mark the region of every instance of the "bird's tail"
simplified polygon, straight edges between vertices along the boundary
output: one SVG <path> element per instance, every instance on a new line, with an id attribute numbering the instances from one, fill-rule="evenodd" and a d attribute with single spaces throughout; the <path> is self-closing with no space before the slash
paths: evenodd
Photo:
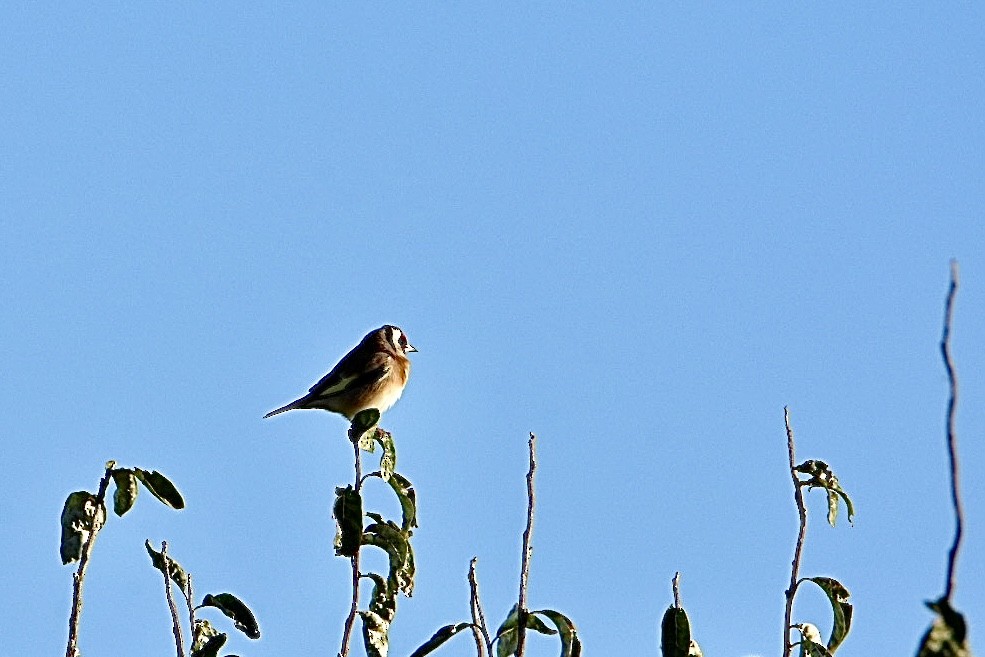
<path id="1" fill-rule="evenodd" d="M 269 412 L 263 416 L 263 420 L 281 413 L 301 407 L 301 405 L 305 398 L 301 398 L 281 407 Z"/>

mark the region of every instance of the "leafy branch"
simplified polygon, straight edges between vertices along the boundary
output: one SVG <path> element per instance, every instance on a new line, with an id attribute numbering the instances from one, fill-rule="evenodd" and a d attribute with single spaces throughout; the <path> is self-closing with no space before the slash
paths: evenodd
<path id="1" fill-rule="evenodd" d="M 491 657 L 495 645 L 496 657 L 522 656 L 525 644 L 525 632 L 528 628 L 544 635 L 558 635 L 561 642 L 561 657 L 581 657 L 582 645 L 573 622 L 565 615 L 552 609 L 529 610 L 526 605 L 530 563 L 533 516 L 535 503 L 534 486 L 536 436 L 531 433 L 528 440 L 529 467 L 527 475 L 527 508 L 526 525 L 523 537 L 519 598 L 495 634 L 491 636 L 479 598 L 475 558 L 471 559 L 468 577 L 470 589 L 470 607 L 472 622 L 461 622 L 442 626 L 424 643 L 412 653 L 410 657 L 423 657 L 431 653 L 457 634 L 467 629 L 472 629 L 478 657 Z"/>
<path id="2" fill-rule="evenodd" d="M 106 462 L 104 474 L 99 483 L 96 495 L 86 491 L 77 491 L 70 494 L 66 500 L 61 516 L 60 554 L 63 565 L 78 561 L 79 565 L 73 577 L 73 599 L 69 622 L 69 633 L 65 657 L 79 657 L 78 641 L 83 599 L 84 580 L 96 537 L 105 524 L 107 517 L 105 500 L 110 480 L 115 482 L 114 512 L 121 517 L 131 509 L 139 491 L 138 481 L 162 503 L 177 510 L 184 508 L 184 500 L 172 483 L 163 474 L 138 468 L 128 469 L 116 468 L 116 461 Z"/>
<path id="3" fill-rule="evenodd" d="M 163 574 L 167 601 L 171 613 L 177 657 L 184 657 L 184 651 L 179 617 L 172 593 L 172 586 L 177 586 L 184 600 L 188 614 L 188 627 L 191 638 L 190 657 L 218 657 L 220 649 L 224 646 L 228 638 L 227 634 L 215 629 L 209 621 L 196 617 L 196 611 L 206 607 L 216 608 L 233 621 L 234 627 L 251 639 L 255 640 L 261 638 L 259 626 L 251 610 L 237 597 L 230 593 L 206 594 L 199 606 L 194 605 L 193 599 L 192 576 L 175 560 L 168 555 L 166 542 L 162 542 L 161 550 L 157 551 L 152 547 L 150 541 L 145 541 L 145 547 L 151 559 L 152 565 Z"/>
<path id="4" fill-rule="evenodd" d="M 784 417 L 788 449 L 789 467 L 794 489 L 795 504 L 798 510 L 799 524 L 791 570 L 790 583 L 785 593 L 784 632 L 784 657 L 790 657 L 792 649 L 799 644 L 802 654 L 811 657 L 830 657 L 846 638 L 851 626 L 853 606 L 847 601 L 850 595 L 846 587 L 834 578 L 820 577 L 800 578 L 799 572 L 807 528 L 808 516 L 802 488 L 822 488 L 826 493 L 828 505 L 827 521 L 834 528 L 841 502 L 846 506 L 849 523 L 853 522 L 854 510 L 852 502 L 828 464 L 819 460 L 809 460 L 796 466 L 794 433 L 790 423 L 789 409 L 784 406 Z M 809 581 L 818 586 L 827 597 L 832 608 L 833 619 L 831 633 L 824 643 L 816 626 L 809 623 L 793 624 L 792 619 L 794 599 L 801 583 Z M 790 638 L 790 630 L 800 631 L 800 641 L 792 642 Z"/>
<path id="5" fill-rule="evenodd" d="M 672 580 L 674 602 L 665 612 L 661 622 L 661 657 L 702 657 L 702 652 L 698 644 L 692 637 L 689 619 L 680 601 L 680 573 L 677 572 Z"/>
<path id="6" fill-rule="evenodd" d="M 417 521 L 416 493 L 411 483 L 396 471 L 396 451 L 392 435 L 376 426 L 381 414 L 375 409 L 366 409 L 354 417 L 348 432 L 354 451 L 355 480 L 353 484 L 337 488 L 333 512 L 337 525 L 335 549 L 337 555 L 350 558 L 352 569 L 352 603 L 345 621 L 339 657 L 348 657 L 351 645 L 351 638 L 357 616 L 362 618 L 364 646 L 369 657 L 383 657 L 388 653 L 390 627 L 396 614 L 397 596 L 401 593 L 409 597 L 413 593 L 415 571 L 414 554 L 410 540 Z M 387 520 L 377 513 L 364 511 L 361 492 L 365 479 L 378 478 L 387 483 L 398 499 L 401 509 L 401 523 Z M 362 573 L 360 569 L 360 553 L 362 546 L 376 546 L 389 556 L 389 569 L 387 578 L 375 573 Z M 381 448 L 380 470 L 362 475 L 361 451 L 374 451 L 377 443 Z M 363 578 L 373 581 L 373 589 L 367 610 L 359 610 L 360 583 Z M 373 521 L 364 526 L 364 517 Z"/>

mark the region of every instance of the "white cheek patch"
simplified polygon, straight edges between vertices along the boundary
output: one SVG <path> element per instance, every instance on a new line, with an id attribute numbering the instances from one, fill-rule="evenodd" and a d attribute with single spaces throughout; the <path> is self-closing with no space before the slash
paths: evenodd
<path id="1" fill-rule="evenodd" d="M 393 327 L 390 330 L 390 342 L 393 347 L 397 351 L 402 353 L 403 351 L 400 340 L 402 335 L 402 332 L 399 328 Z"/>

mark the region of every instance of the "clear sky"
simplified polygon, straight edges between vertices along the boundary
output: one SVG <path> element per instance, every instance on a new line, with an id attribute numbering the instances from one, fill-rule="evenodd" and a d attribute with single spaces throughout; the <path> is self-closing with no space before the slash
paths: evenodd
<path id="1" fill-rule="evenodd" d="M 95 546 L 86 593 L 81 648 L 85 655 L 174 655 L 169 614 L 142 542 L 167 540 L 202 592 L 233 591 L 253 607 L 264 633 L 259 643 L 234 635 L 228 648 L 247 657 L 336 654 L 349 595 L 349 563 L 331 554 L 333 488 L 352 479 L 343 418 L 309 410 L 261 420 L 262 414 L 300 395 L 369 330 L 387 322 L 402 326 L 419 349 L 409 387 L 382 423 L 397 439 L 400 471 L 416 485 L 420 502 L 417 593 L 400 604 L 390 654 L 406 655 L 440 626 L 468 617 L 468 560 L 476 555 L 487 614 L 498 623 L 515 599 L 524 511 L 527 432 L 539 435 L 538 504 L 529 602 L 572 616 L 590 655 L 656 655 L 658 619 L 671 600 L 670 577 L 681 570 L 684 602 L 706 655 L 777 655 L 796 524 L 781 412 L 789 404 L 801 458 L 827 459 L 858 506 L 855 525 L 825 526 L 823 496 L 815 490 L 803 574 L 837 576 L 853 594 L 855 626 L 839 655 L 910 655 L 931 618 L 922 601 L 940 596 L 952 532 L 943 433 L 947 386 L 938 348 L 950 257 L 962 265 L 953 346 L 962 388 L 958 425 L 968 519 L 955 602 L 970 618 L 974 646 L 985 650 L 985 527 L 985 402 L 985 11 L 978 5 L 876 3 L 794 7 L 788 3 L 673 3 L 400 5 L 104 3 L 82 6 L 0 8 L 0 314 L 2 450 L 0 496 L 0 657 L 56 655 L 64 652 L 73 568 L 58 561 L 59 513 L 69 492 L 95 488 L 106 460 L 163 471 L 181 488 L 189 507 L 174 513 L 143 494 L 129 516 L 111 519 Z M 795 618 L 828 626 L 824 599 L 807 590 Z M 475 645 L 464 635 L 437 654 L 470 655 Z M 556 643 L 536 637 L 531 655 L 556 655 Z M 394 516 L 394 503 L 381 491 L 369 503 Z"/>

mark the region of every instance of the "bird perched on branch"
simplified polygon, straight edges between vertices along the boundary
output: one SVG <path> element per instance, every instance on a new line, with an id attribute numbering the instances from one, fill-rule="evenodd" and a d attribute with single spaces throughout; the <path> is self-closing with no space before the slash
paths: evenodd
<path id="1" fill-rule="evenodd" d="M 361 342 L 342 358 L 334 368 L 311 388 L 308 394 L 284 406 L 267 413 L 264 418 L 295 409 L 322 409 L 341 414 L 351 421 L 356 414 L 363 410 L 374 408 L 382 413 L 391 407 L 400 397 L 409 377 L 410 361 L 406 354 L 418 351 L 409 342 L 404 332 L 396 326 L 386 325 L 366 335 Z"/>

